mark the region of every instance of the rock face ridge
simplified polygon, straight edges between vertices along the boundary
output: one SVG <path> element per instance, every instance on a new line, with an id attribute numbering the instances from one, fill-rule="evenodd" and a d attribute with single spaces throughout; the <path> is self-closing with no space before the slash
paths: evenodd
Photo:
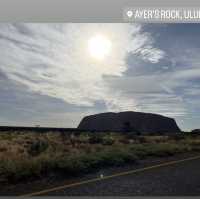
<path id="1" fill-rule="evenodd" d="M 94 131 L 119 131 L 126 132 L 131 131 L 144 134 L 153 133 L 172 133 L 181 132 L 174 119 L 172 118 L 166 117 L 161 115 L 149 113 L 137 112 L 128 111 L 126 112 L 122 112 L 116 113 L 110 112 L 97 114 L 84 117 L 78 126 L 78 130 L 79 129 Z"/>

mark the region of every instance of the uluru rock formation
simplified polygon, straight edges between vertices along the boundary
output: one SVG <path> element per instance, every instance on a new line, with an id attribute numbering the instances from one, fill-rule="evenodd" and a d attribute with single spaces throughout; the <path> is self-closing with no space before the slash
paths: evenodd
<path id="1" fill-rule="evenodd" d="M 131 131 L 140 133 L 144 134 L 145 133 L 173 133 L 180 132 L 180 130 L 175 121 L 173 118 L 171 118 L 156 114 L 139 112 L 134 112 L 129 111 L 125 112 L 121 112 L 117 113 L 110 112 L 97 114 L 84 117 L 80 123 L 78 127 L 78 129 L 94 131 L 120 131 L 124 132 L 127 131 Z"/>

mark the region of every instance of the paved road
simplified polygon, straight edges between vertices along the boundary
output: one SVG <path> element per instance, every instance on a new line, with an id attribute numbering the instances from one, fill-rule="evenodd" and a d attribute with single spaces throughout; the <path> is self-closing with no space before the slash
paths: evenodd
<path id="1" fill-rule="evenodd" d="M 44 195 L 49 195 L 53 196 L 57 195 L 62 196 L 111 196 L 159 196 L 164 195 L 169 196 L 189 196 L 200 195 L 200 159 L 196 159 L 167 166 L 148 170 L 141 172 L 133 174 L 125 175 L 90 183 L 67 188 L 60 190 L 47 193 Z"/>

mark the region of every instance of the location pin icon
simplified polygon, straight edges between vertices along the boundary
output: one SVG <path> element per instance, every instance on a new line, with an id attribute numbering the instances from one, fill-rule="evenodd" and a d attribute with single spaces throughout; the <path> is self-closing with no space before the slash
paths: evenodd
<path id="1" fill-rule="evenodd" d="M 126 13 L 129 18 L 131 18 L 133 15 L 133 11 L 129 10 L 128 9 L 127 13 Z"/>

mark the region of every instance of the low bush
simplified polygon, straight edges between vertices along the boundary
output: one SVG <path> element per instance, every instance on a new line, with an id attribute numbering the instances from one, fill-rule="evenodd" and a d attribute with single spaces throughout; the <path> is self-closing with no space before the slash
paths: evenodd
<path id="1" fill-rule="evenodd" d="M 35 141 L 30 143 L 30 147 L 29 145 L 27 152 L 28 150 L 28 153 L 32 156 L 36 156 L 40 154 L 45 151 L 48 147 L 48 142 L 41 140 L 37 140 Z"/>
<path id="2" fill-rule="evenodd" d="M 103 142 L 103 138 L 102 135 L 98 134 L 94 133 L 96 134 L 91 135 L 89 139 L 89 143 L 91 144 L 95 144 L 102 143 Z"/>
<path id="3" fill-rule="evenodd" d="M 174 155 L 176 152 L 176 148 L 172 145 L 166 144 L 168 145 L 160 144 L 155 145 L 157 146 L 152 147 L 148 147 L 148 155 L 151 156 L 155 156 L 160 157 Z"/>
<path id="4" fill-rule="evenodd" d="M 127 132 L 125 135 L 125 139 L 133 139 L 133 140 L 138 138 L 138 135 L 135 133 L 131 132 Z"/>
<path id="5" fill-rule="evenodd" d="M 131 153 L 132 152 L 128 149 L 110 149 L 112 150 L 103 151 L 105 152 L 101 153 L 101 157 L 103 162 L 103 164 L 108 165 L 120 165 L 126 162 L 132 162 L 136 161 L 137 157 L 135 154 Z"/>
<path id="6" fill-rule="evenodd" d="M 105 136 L 103 139 L 102 144 L 105 145 L 110 145 L 114 144 L 115 141 L 113 137 L 111 136 Z"/>
<path id="7" fill-rule="evenodd" d="M 27 160 L 29 159 L 27 159 L 16 160 L 18 161 L 5 160 L 1 161 L 0 168 L 1 166 L 1 176 L 2 176 L 8 180 L 10 182 L 14 182 L 20 180 L 28 179 L 30 177 L 34 176 L 38 176 L 41 172 L 41 166 L 38 162 Z"/>
<path id="8" fill-rule="evenodd" d="M 129 144 L 131 142 L 129 140 L 125 138 L 121 138 L 120 140 L 119 138 L 119 142 L 123 144 Z"/>
<path id="9" fill-rule="evenodd" d="M 143 136 L 139 136 L 138 139 L 139 143 L 147 143 L 149 141 Z"/>
<path id="10" fill-rule="evenodd" d="M 171 135 L 170 137 L 172 140 L 179 141 L 184 139 L 185 137 L 185 135 L 183 134 L 174 134 L 176 135 Z"/>
<path id="11" fill-rule="evenodd" d="M 185 145 L 178 145 L 174 143 L 158 143 L 156 144 L 139 144 L 131 147 L 132 152 L 138 156 L 138 157 L 143 158 L 148 156 L 152 156 L 161 157 L 173 155 L 177 153 L 185 152 L 191 150 Z"/>

